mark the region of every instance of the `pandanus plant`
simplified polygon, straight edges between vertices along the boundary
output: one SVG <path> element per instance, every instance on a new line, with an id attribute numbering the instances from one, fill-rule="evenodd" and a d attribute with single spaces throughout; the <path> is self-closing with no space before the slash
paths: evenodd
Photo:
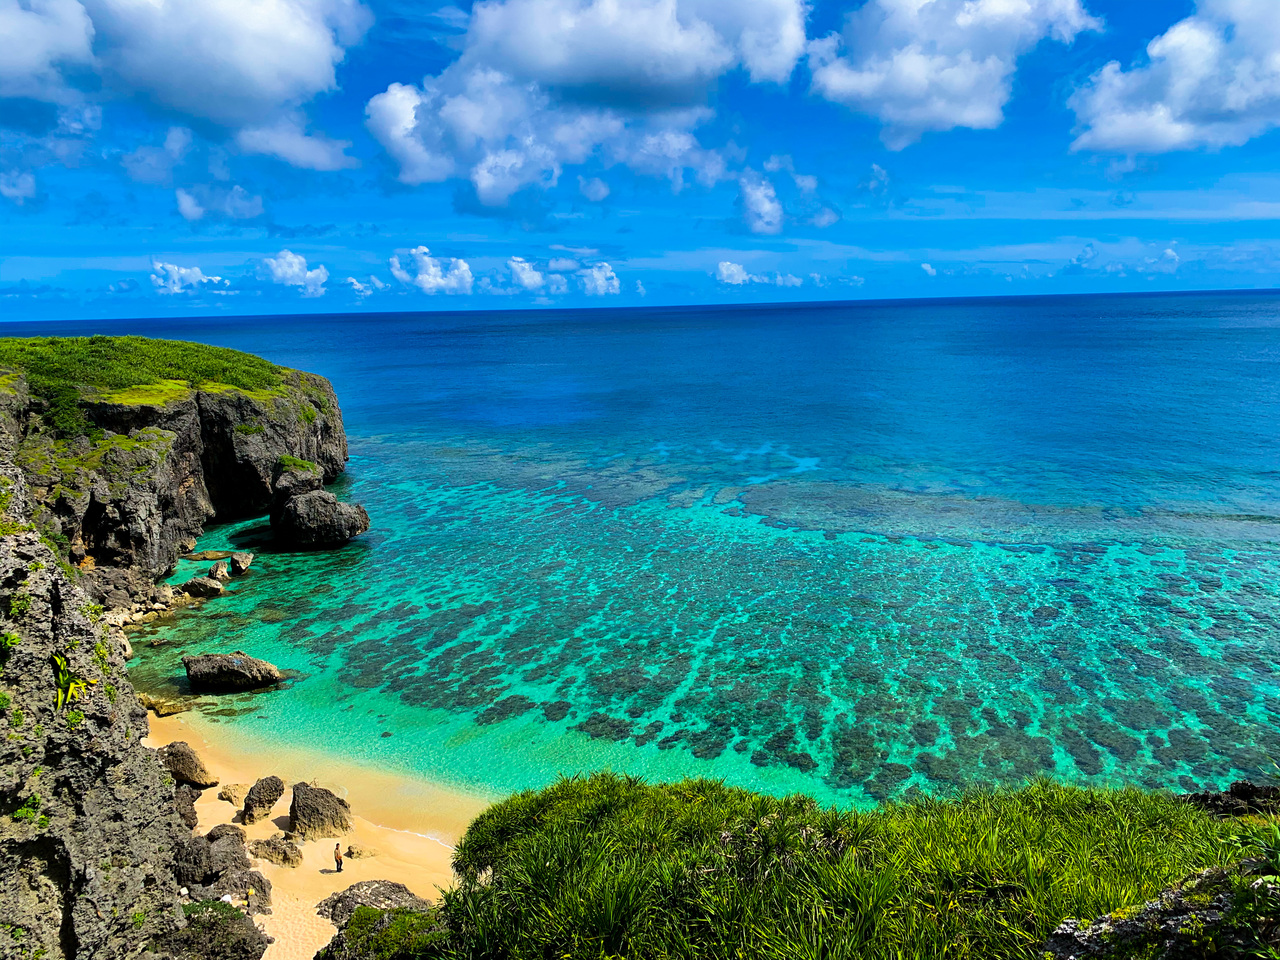
<path id="1" fill-rule="evenodd" d="M 56 709 L 60 710 L 78 700 L 86 691 L 89 684 L 96 684 L 98 680 L 89 680 L 76 676 L 71 670 L 65 657 L 60 654 L 53 654 L 52 659 L 55 667 L 56 677 Z"/>

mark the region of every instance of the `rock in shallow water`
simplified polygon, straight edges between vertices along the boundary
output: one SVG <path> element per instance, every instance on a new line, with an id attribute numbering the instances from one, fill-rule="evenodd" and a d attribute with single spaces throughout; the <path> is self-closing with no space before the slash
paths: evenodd
<path id="1" fill-rule="evenodd" d="M 230 568 L 233 576 L 242 576 L 248 571 L 255 557 L 253 553 L 245 552 L 236 552 L 231 555 L 230 562 Z"/>
<path id="2" fill-rule="evenodd" d="M 313 491 L 292 498 L 284 506 L 275 527 L 277 536 L 289 543 L 301 546 L 326 546 L 344 543 L 368 530 L 370 525 L 368 514 L 362 506 L 338 501 L 334 495 L 326 491 Z"/>
<path id="3" fill-rule="evenodd" d="M 336 837 L 351 831 L 351 816 L 349 803 L 328 790 L 305 783 L 294 784 L 290 808 L 291 830 L 304 839 L 324 837 Z"/>
<path id="4" fill-rule="evenodd" d="M 285 787 L 283 780 L 275 775 L 258 780 L 249 790 L 245 798 L 241 819 L 244 824 L 252 824 L 268 816 L 271 810 L 283 795 Z"/>
<path id="5" fill-rule="evenodd" d="M 182 585 L 183 592 L 190 596 L 198 598 L 207 598 L 219 596 L 223 593 L 224 587 L 220 580 L 209 577 L 196 577 Z"/>
<path id="6" fill-rule="evenodd" d="M 204 692 L 231 692 L 255 689 L 275 684 L 283 680 L 283 675 L 275 666 L 266 661 L 251 657 L 241 651 L 236 651 L 231 654 L 205 654 L 183 657 L 182 661 L 193 690 Z"/>

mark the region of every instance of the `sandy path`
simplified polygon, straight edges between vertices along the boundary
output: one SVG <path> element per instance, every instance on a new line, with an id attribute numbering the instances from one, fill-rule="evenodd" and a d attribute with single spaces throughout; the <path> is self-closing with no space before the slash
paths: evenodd
<path id="1" fill-rule="evenodd" d="M 207 725 L 180 715 L 166 718 L 150 717 L 150 736 L 143 742 L 153 748 L 182 739 L 194 747 L 220 784 L 251 784 L 261 777 L 278 775 L 288 784 L 305 780 L 329 788 L 348 800 L 356 817 L 353 831 L 341 839 L 343 851 L 352 843 L 377 851 L 377 856 L 363 859 L 345 858 L 341 875 L 334 870 L 334 839 L 302 843 L 303 866 L 291 869 L 254 859 L 254 866 L 272 883 L 272 914 L 256 918 L 274 942 L 268 949 L 263 960 L 311 960 L 336 932 L 332 924 L 315 913 L 315 905 L 330 894 L 363 880 L 399 881 L 418 895 L 435 901 L 438 888 L 450 886 L 452 849 L 472 819 L 493 800 L 459 793 L 428 783 L 351 765 L 336 765 L 330 756 L 274 750 L 221 738 Z M 217 799 L 218 787 L 204 791 L 196 805 L 200 834 L 221 823 L 230 823 L 239 811 L 228 802 Z M 288 825 L 289 786 L 269 817 L 244 829 L 249 840 L 268 837 Z"/>

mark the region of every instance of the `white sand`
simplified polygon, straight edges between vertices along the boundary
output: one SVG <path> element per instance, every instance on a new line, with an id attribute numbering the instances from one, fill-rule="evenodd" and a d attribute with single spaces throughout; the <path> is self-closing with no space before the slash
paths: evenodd
<path id="1" fill-rule="evenodd" d="M 355 820 L 353 831 L 340 839 L 344 853 L 351 843 L 378 851 L 375 857 L 361 859 L 345 858 L 341 875 L 334 870 L 333 850 L 338 838 L 302 843 L 303 865 L 293 869 L 254 859 L 254 865 L 272 884 L 272 914 L 255 918 L 274 941 L 263 960 L 311 960 L 336 932 L 333 924 L 315 914 L 315 905 L 332 893 L 363 880 L 399 881 L 419 896 L 435 901 L 439 890 L 452 884 L 451 859 L 454 847 L 471 821 L 494 799 L 464 794 L 434 784 L 340 762 L 326 755 L 260 749 L 257 744 L 238 744 L 231 736 L 222 739 L 211 725 L 201 724 L 198 730 L 181 715 L 164 718 L 150 717 L 150 735 L 143 743 L 154 748 L 182 739 L 191 745 L 221 784 L 204 792 L 196 804 L 200 834 L 221 823 L 231 823 L 239 810 L 216 796 L 222 784 L 253 784 L 258 778 L 275 775 L 286 781 L 285 793 L 268 818 L 243 828 L 249 840 L 268 837 L 287 826 L 291 783 L 307 780 L 330 789 L 350 802 Z"/>

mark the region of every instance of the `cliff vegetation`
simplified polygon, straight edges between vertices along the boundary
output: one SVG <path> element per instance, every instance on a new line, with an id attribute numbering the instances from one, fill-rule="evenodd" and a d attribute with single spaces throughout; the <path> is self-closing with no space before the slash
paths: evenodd
<path id="1" fill-rule="evenodd" d="M 1044 958 L 1046 937 L 1067 917 L 1090 918 L 1141 903 L 1202 868 L 1230 865 L 1264 841 L 1263 828 L 1215 818 L 1175 797 L 1131 789 L 1095 790 L 1039 781 L 1017 790 L 974 794 L 951 800 L 921 798 L 864 812 L 823 809 L 808 797 L 772 798 L 699 779 L 660 785 L 609 774 L 562 780 L 546 790 L 519 794 L 490 808 L 474 822 L 454 857 L 459 883 L 432 911 L 358 909 L 324 956 L 331 960 L 406 960 L 410 958 L 729 958 L 859 960 Z M 1197 952 L 1167 956 L 1274 956 L 1266 953 L 1215 953 L 1211 935 L 1204 934 Z M 1221 883 L 1246 889 L 1248 881 L 1221 870 Z M 1242 916 L 1230 922 L 1258 930 L 1255 920 Z M 1155 949 L 1130 956 L 1166 957 Z"/>

